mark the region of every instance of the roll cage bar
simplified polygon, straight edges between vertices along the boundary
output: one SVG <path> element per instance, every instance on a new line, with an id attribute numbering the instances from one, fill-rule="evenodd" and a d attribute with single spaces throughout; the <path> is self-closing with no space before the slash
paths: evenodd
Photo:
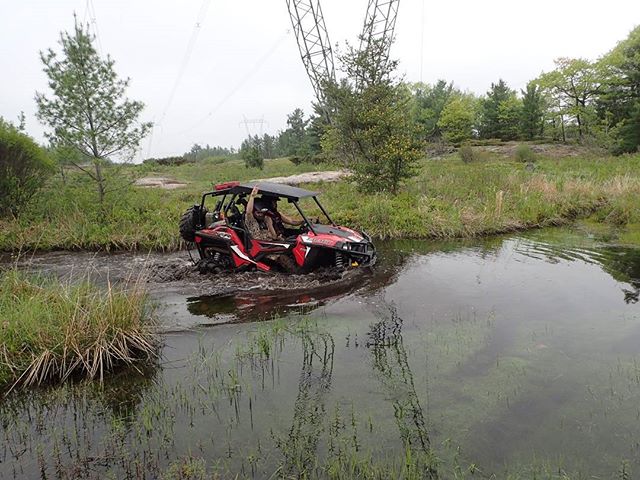
<path id="1" fill-rule="evenodd" d="M 235 207 L 237 198 L 244 198 L 248 193 L 245 186 L 241 186 L 237 184 L 233 184 L 227 188 L 220 188 L 203 194 L 201 200 L 200 209 L 203 210 L 207 197 L 214 197 L 223 196 L 216 204 L 214 211 L 219 211 L 224 205 L 224 218 L 226 223 L 228 216 L 230 210 Z M 260 192 L 272 195 L 278 198 L 286 198 L 288 202 L 293 204 L 303 219 L 309 229 L 315 234 L 313 226 L 302 210 L 298 203 L 298 198 L 291 197 L 284 195 L 279 195 L 274 192 L 259 190 Z M 312 197 L 316 204 L 332 226 L 337 226 L 318 199 L 316 192 L 308 192 L 311 194 L 304 197 Z M 225 206 L 226 197 L 230 195 L 232 196 Z"/>

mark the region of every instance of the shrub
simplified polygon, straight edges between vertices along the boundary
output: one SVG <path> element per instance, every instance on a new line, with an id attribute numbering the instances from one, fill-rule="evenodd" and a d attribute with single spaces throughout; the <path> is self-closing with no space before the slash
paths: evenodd
<path id="1" fill-rule="evenodd" d="M 461 159 L 464 163 L 471 163 L 471 162 L 476 160 L 477 158 L 476 154 L 473 149 L 469 144 L 466 144 L 461 146 L 458 152 L 459 155 Z"/>
<path id="2" fill-rule="evenodd" d="M 36 144 L 34 140 L 0 118 L 0 215 L 18 215 L 19 211 L 43 185 L 46 179 L 54 170 L 54 162 L 49 158 L 44 150 Z"/>
<path id="3" fill-rule="evenodd" d="M 515 151 L 515 160 L 524 163 L 534 163 L 536 160 L 536 155 L 531 148 L 527 145 L 519 145 Z"/>
<path id="4" fill-rule="evenodd" d="M 264 167 L 264 159 L 262 153 L 259 148 L 255 146 L 251 146 L 241 152 L 241 156 L 245 163 L 245 168 L 258 168 L 262 170 Z"/>
<path id="5" fill-rule="evenodd" d="M 195 158 L 189 158 L 182 156 L 181 157 L 175 156 L 171 157 L 155 158 L 148 158 L 143 161 L 144 164 L 160 165 L 167 166 L 175 166 L 184 164 L 189 163 L 195 163 Z"/>

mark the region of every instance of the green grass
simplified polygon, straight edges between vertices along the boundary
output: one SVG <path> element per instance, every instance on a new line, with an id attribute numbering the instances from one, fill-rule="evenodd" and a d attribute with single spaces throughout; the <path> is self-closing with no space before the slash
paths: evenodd
<path id="1" fill-rule="evenodd" d="M 9 384 L 37 384 L 52 380 L 63 380 L 72 375 L 77 375 L 102 379 L 104 374 L 123 364 L 131 364 L 140 359 L 147 359 L 155 355 L 155 340 L 148 326 L 148 310 L 144 291 L 137 284 L 128 289 L 112 287 L 101 289 L 87 282 L 77 283 L 65 283 L 41 276 L 31 275 L 13 269 L 0 274 L 0 388 Z"/>
<path id="2" fill-rule="evenodd" d="M 596 221 L 618 227 L 640 223 L 640 210 L 636 200 L 640 191 L 640 156 L 547 158 L 540 157 L 533 171 L 528 171 L 525 165 L 487 152 L 482 161 L 465 164 L 454 155 L 443 160 L 423 160 L 418 175 L 409 181 L 400 194 L 394 197 L 388 194 L 362 195 L 351 182 L 318 184 L 311 187 L 323 192 L 323 202 L 338 223 L 361 228 L 377 238 L 440 238 L 471 237 L 567 223 L 577 218 L 593 217 Z M 52 179 L 18 220 L 0 220 L 0 251 L 70 249 L 109 250 L 173 250 L 181 247 L 177 229 L 179 216 L 216 182 L 262 178 L 335 168 L 330 166 L 301 164 L 296 166 L 286 159 L 265 160 L 265 170 L 248 169 L 239 161 L 207 161 L 177 166 L 130 166 L 125 170 L 126 176 L 167 176 L 189 183 L 186 187 L 170 191 L 132 187 L 110 194 L 104 206 L 98 205 L 93 185 L 83 176 L 73 173 L 64 185 L 59 177 Z"/>

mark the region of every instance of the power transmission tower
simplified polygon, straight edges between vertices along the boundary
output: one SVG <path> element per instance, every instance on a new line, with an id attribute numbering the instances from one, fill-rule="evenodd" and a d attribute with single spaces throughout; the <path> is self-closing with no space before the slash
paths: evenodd
<path id="1" fill-rule="evenodd" d="M 259 136 L 262 137 L 264 132 L 264 126 L 267 125 L 268 127 L 268 122 L 264 120 L 264 116 L 260 118 L 256 119 L 248 119 L 243 114 L 243 120 L 238 125 L 244 125 L 247 133 L 247 137 L 252 137 L 251 130 L 250 126 L 259 126 Z"/>
<path id="2" fill-rule="evenodd" d="M 322 85 L 324 81 L 335 79 L 333 55 L 319 0 L 287 0 L 287 5 L 302 60 L 318 100 L 323 105 L 324 95 Z"/>
<path id="3" fill-rule="evenodd" d="M 383 51 L 379 52 L 379 56 L 376 60 L 375 72 L 379 72 L 382 66 L 386 64 L 389 60 L 389 50 L 394 33 L 399 4 L 399 0 L 369 0 L 365 20 L 364 26 L 361 37 L 360 51 L 363 51 L 371 46 L 373 42 L 378 42 L 386 47 Z"/>

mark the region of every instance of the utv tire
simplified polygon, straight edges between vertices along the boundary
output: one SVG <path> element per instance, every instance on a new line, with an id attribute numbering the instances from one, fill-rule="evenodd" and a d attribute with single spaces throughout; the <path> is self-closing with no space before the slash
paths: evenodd
<path id="1" fill-rule="evenodd" d="M 196 225 L 200 224 L 199 218 L 202 214 L 199 206 L 193 206 L 186 211 L 182 216 L 180 220 L 179 229 L 181 237 L 187 242 L 194 242 L 195 240 Z"/>

